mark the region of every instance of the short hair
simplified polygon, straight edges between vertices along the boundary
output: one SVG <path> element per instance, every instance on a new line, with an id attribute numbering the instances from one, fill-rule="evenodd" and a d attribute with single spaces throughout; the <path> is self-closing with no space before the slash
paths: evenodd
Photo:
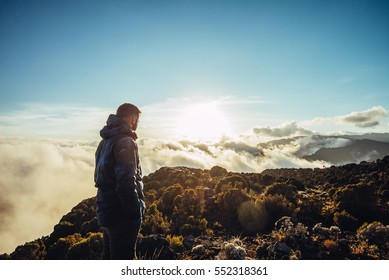
<path id="1" fill-rule="evenodd" d="M 136 115 L 140 115 L 141 113 L 141 112 L 138 107 L 132 104 L 128 103 L 123 103 L 125 104 L 120 105 L 117 110 L 116 115 L 122 118 L 131 116 Z"/>

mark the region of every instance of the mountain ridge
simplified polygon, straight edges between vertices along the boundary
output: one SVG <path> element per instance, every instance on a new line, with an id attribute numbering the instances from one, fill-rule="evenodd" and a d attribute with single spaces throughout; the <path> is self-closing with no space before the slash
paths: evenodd
<path id="1" fill-rule="evenodd" d="M 373 161 L 389 155 L 389 133 L 368 133 L 370 134 L 356 135 L 318 135 L 298 136 L 287 138 L 274 140 L 258 144 L 257 147 L 261 149 L 262 155 L 266 155 L 266 150 L 272 150 L 279 147 L 281 149 L 288 146 L 296 150 L 291 154 L 305 160 L 312 161 L 321 161 L 326 162 L 331 165 L 342 165 L 352 163 L 358 163 L 364 161 Z"/>
<path id="2" fill-rule="evenodd" d="M 343 147 L 331 148 L 321 148 L 313 154 L 308 156 L 302 157 L 307 160 L 310 161 L 320 160 L 330 162 L 335 165 L 344 164 L 350 163 L 358 161 L 369 161 L 376 160 L 384 156 L 389 154 L 389 142 L 382 142 L 373 140 L 365 139 L 356 140 L 349 145 Z"/>

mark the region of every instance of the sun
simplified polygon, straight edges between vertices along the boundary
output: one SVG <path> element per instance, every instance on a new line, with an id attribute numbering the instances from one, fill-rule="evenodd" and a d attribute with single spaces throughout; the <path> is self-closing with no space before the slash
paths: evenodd
<path id="1" fill-rule="evenodd" d="M 183 114 L 180 118 L 177 124 L 176 129 L 176 136 L 180 137 L 184 137 L 193 140 L 216 140 L 230 133 L 230 128 L 228 119 L 219 107 L 217 103 L 205 103 L 199 104 L 192 105 L 184 109 Z"/>

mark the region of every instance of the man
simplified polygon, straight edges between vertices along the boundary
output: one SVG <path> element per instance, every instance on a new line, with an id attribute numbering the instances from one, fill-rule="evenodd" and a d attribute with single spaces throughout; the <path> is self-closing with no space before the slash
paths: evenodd
<path id="1" fill-rule="evenodd" d="M 116 115 L 111 114 L 108 118 L 107 124 L 100 132 L 102 139 L 96 151 L 96 163 L 94 179 L 95 185 L 98 189 L 96 199 L 96 209 L 98 221 L 103 231 L 103 259 L 134 259 L 136 242 L 144 212 L 142 172 L 138 154 L 138 150 L 136 142 L 137 136 L 135 132 L 137 128 L 141 111 L 133 104 L 125 103 L 118 107 Z"/>

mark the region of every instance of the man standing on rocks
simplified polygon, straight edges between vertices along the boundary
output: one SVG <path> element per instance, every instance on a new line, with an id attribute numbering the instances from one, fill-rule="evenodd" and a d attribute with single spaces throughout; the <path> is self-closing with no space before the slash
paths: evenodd
<path id="1" fill-rule="evenodd" d="M 94 179 L 95 185 L 98 189 L 96 199 L 96 209 L 98 222 L 103 231 L 103 259 L 134 259 L 136 242 L 145 209 L 141 166 L 138 153 L 138 148 L 136 142 L 137 136 L 135 132 L 138 126 L 141 111 L 133 104 L 125 103 L 117 108 L 116 115 L 112 114 L 109 116 L 106 124 L 100 132 L 102 139 L 96 151 L 96 162 Z"/>

